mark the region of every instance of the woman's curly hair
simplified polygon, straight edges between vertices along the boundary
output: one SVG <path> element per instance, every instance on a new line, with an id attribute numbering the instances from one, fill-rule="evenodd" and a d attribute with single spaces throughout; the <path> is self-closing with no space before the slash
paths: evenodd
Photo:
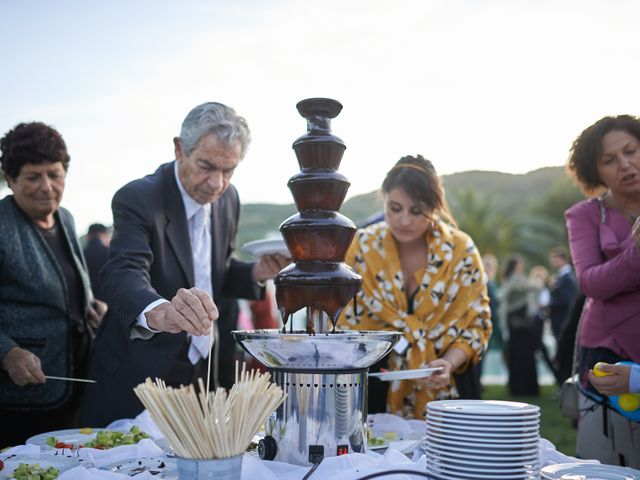
<path id="1" fill-rule="evenodd" d="M 570 150 L 570 155 L 567 161 L 566 168 L 587 195 L 591 195 L 606 186 L 600 178 L 597 169 L 597 163 L 603 151 L 602 142 L 604 136 L 612 131 L 623 131 L 633 136 L 640 141 L 640 118 L 629 115 L 620 115 L 618 116 L 606 116 L 584 130 L 574 141 Z"/>
<path id="2" fill-rule="evenodd" d="M 1 154 L 0 159 L 2 170 L 7 177 L 14 179 L 18 177 L 24 164 L 36 164 L 61 162 L 66 172 L 70 160 L 65 143 L 60 133 L 53 128 L 41 122 L 31 122 L 29 123 L 20 123 L 7 133 L 0 141 Z"/>

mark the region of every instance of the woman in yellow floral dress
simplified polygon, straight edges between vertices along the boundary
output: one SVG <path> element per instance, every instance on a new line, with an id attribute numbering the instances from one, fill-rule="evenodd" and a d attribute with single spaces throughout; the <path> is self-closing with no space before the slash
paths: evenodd
<path id="1" fill-rule="evenodd" d="M 402 157 L 388 173 L 382 185 L 385 219 L 358 231 L 346 257 L 346 263 L 362 276 L 362 286 L 357 295 L 355 309 L 346 308 L 340 319 L 341 327 L 357 330 L 398 330 L 404 333 L 402 342 L 408 347 L 400 352 L 392 351 L 388 360 L 389 370 L 400 370 L 442 366 L 443 371 L 423 379 L 391 382 L 387 397 L 387 412 L 407 417 L 424 418 L 427 401 L 458 397 L 454 376 L 477 363 L 485 352 L 492 330 L 488 296 L 481 258 L 471 238 L 457 228 L 447 208 L 441 183 L 431 162 L 418 155 Z"/>

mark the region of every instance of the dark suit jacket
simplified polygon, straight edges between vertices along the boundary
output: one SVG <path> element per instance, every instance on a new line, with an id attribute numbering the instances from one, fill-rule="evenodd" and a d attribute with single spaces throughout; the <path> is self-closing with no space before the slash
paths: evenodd
<path id="1" fill-rule="evenodd" d="M 567 320 L 579 291 L 577 281 L 573 270 L 558 277 L 555 286 L 550 292 L 549 315 L 554 336 L 558 339 Z"/>
<path id="2" fill-rule="evenodd" d="M 172 162 L 160 166 L 155 173 L 127 184 L 115 194 L 112 203 L 114 231 L 110 246 L 109 261 L 102 270 L 103 292 L 110 309 L 97 335 L 89 376 L 98 382 L 87 389 L 81 410 L 81 422 L 86 425 L 103 426 L 118 418 L 131 418 L 139 413 L 143 408 L 132 389 L 147 378 L 175 379 L 174 383 L 190 383 L 192 372 L 186 356 L 188 339 L 185 333 L 160 333 L 147 340 L 130 338 L 131 329 L 139 315 L 147 305 L 161 298 L 170 300 L 180 288 L 194 287 L 194 273 L 187 221 Z M 230 186 L 220 199 L 212 204 L 212 278 L 214 298 L 218 295 L 247 298 L 260 298 L 265 292 L 251 280 L 252 263 L 239 262 L 232 257 L 239 215 L 239 199 L 234 187 Z"/>
<path id="3" fill-rule="evenodd" d="M 95 299 L 104 300 L 101 281 L 99 273 L 101 268 L 105 265 L 108 260 L 108 247 L 104 245 L 100 239 L 96 238 L 91 238 L 83 250 L 91 282 L 91 286 Z"/>

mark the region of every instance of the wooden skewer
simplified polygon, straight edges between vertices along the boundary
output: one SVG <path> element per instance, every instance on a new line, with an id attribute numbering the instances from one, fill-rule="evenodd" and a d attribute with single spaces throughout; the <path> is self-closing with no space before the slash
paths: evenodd
<path id="1" fill-rule="evenodd" d="M 284 392 L 277 386 L 270 382 L 268 375 L 255 371 L 247 372 L 244 363 L 240 372 L 236 362 L 236 382 L 229 392 L 221 388 L 211 392 L 206 388 L 202 379 L 198 380 L 199 393 L 192 384 L 177 389 L 167 386 L 158 378 L 154 382 L 149 379 L 133 389 L 149 412 L 152 418 L 169 441 L 178 457 L 199 459 L 225 458 L 241 454 L 269 415 L 281 404 L 285 397 Z"/>
<path id="2" fill-rule="evenodd" d="M 209 389 L 210 387 L 211 370 L 212 352 L 212 348 L 214 340 L 214 328 L 213 323 L 210 330 L 209 341 L 209 347 L 208 362 L 206 382 L 206 398 L 208 402 Z"/>
<path id="3" fill-rule="evenodd" d="M 55 380 L 70 381 L 78 382 L 91 383 L 98 383 L 94 380 L 88 379 L 75 378 L 69 377 L 51 376 L 45 375 L 46 380 L 47 379 Z"/>

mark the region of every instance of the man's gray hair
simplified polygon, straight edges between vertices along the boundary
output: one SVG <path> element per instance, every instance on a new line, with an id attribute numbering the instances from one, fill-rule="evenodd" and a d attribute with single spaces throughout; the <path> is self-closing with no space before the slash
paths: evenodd
<path id="1" fill-rule="evenodd" d="M 215 134 L 219 141 L 230 147 L 239 142 L 241 148 L 241 159 L 245 155 L 251 139 L 248 124 L 244 118 L 236 114 L 235 110 L 220 103 L 214 102 L 207 102 L 192 109 L 182 123 L 180 137 L 184 154 L 188 155 L 194 150 L 202 137 L 209 134 Z"/>

